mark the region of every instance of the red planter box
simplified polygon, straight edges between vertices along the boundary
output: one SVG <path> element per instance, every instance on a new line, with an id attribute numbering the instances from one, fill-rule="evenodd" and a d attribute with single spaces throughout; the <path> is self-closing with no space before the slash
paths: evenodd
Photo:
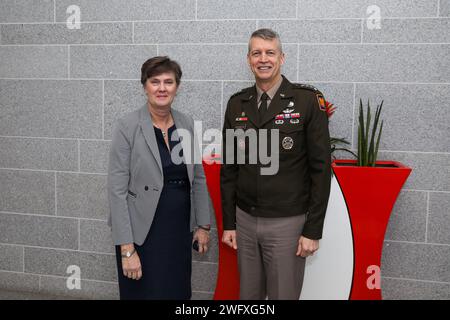
<path id="1" fill-rule="evenodd" d="M 214 296 L 214 300 L 235 300 L 239 299 L 239 276 L 236 251 L 221 242 L 223 231 L 222 212 L 220 186 L 220 170 L 221 164 L 212 162 L 220 158 L 220 156 L 215 157 L 205 158 L 203 162 L 207 183 L 214 209 L 217 227 L 217 232 L 219 251 L 218 271 L 215 291 Z"/>
<path id="2" fill-rule="evenodd" d="M 354 255 L 354 267 L 353 280 L 350 299 L 358 299 L 377 300 L 382 299 L 380 286 L 374 288 L 374 277 L 379 277 L 384 236 L 391 212 L 397 197 L 403 185 L 412 170 L 399 162 L 391 161 L 376 161 L 377 167 L 361 167 L 355 166 L 357 160 L 336 160 L 332 163 L 332 167 L 344 196 L 347 206 L 350 218 L 353 239 Z"/>

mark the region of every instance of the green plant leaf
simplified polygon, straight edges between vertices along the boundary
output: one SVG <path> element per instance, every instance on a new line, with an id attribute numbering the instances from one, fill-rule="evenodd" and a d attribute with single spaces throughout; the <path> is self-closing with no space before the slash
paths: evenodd
<path id="1" fill-rule="evenodd" d="M 375 164 L 375 162 L 377 158 L 379 145 L 381 135 L 383 126 L 383 122 L 384 122 L 382 119 L 379 132 L 377 139 L 377 141 L 375 151 L 374 166 Z"/>
<path id="2" fill-rule="evenodd" d="M 344 151 L 350 153 L 356 158 L 358 158 L 358 155 L 356 154 L 352 151 L 346 148 L 335 148 L 334 151 Z"/>
<path id="3" fill-rule="evenodd" d="M 369 166 L 373 166 L 376 160 L 376 157 L 374 152 L 375 144 L 375 137 L 378 125 L 380 113 L 381 111 L 380 106 L 377 106 L 375 117 L 373 125 L 371 137 L 370 141 L 369 154 Z"/>
<path id="4" fill-rule="evenodd" d="M 371 122 L 371 114 L 370 103 L 368 99 L 367 118 L 365 126 L 366 131 L 364 137 L 365 145 L 366 161 L 365 165 L 368 166 L 370 163 L 371 159 L 371 155 L 369 151 L 369 130 Z"/>
<path id="5" fill-rule="evenodd" d="M 362 166 L 362 156 L 363 158 L 362 149 L 362 142 L 361 123 L 358 127 L 358 158 L 357 156 L 358 162 L 358 166 Z"/>
<path id="6" fill-rule="evenodd" d="M 366 161 L 365 157 L 366 157 L 365 147 L 364 132 L 365 132 L 364 125 L 364 112 L 362 103 L 362 99 L 360 99 L 360 103 L 359 124 L 359 129 L 358 138 L 359 146 L 360 150 L 358 151 L 359 159 L 360 159 L 359 164 L 360 166 L 364 166 Z"/>
<path id="7" fill-rule="evenodd" d="M 373 120 L 372 128 L 370 128 L 372 117 L 370 105 L 370 101 L 367 102 L 367 114 L 364 116 L 364 109 L 362 103 L 362 99 L 360 98 L 359 114 L 358 121 L 359 122 L 358 131 L 357 162 L 357 166 L 375 166 L 377 158 L 379 145 L 381 137 L 383 120 L 379 126 L 380 117 L 384 100 L 377 106 Z M 378 127 L 380 129 L 377 137 Z M 338 151 L 338 148 L 334 149 Z"/>
<path id="8" fill-rule="evenodd" d="M 380 105 L 378 107 L 377 105 L 376 121 L 378 127 L 378 125 L 380 116 L 382 109 L 382 105 L 383 107 L 384 100 L 382 100 Z M 377 144 L 376 149 L 374 152 L 374 158 L 373 160 L 374 166 L 377 159 L 377 157 L 378 147 L 381 135 L 381 125 L 380 128 L 380 132 L 377 139 Z"/>
<path id="9" fill-rule="evenodd" d="M 330 144 L 338 144 L 340 143 L 345 144 L 349 144 L 351 143 L 346 140 L 341 138 L 335 138 L 331 137 L 330 140 Z"/>

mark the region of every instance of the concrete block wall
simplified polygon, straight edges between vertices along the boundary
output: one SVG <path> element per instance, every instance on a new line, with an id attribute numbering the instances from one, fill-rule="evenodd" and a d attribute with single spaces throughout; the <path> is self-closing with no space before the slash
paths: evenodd
<path id="1" fill-rule="evenodd" d="M 412 167 L 413 172 L 403 189 L 393 211 L 386 236 L 382 267 L 382 284 L 385 299 L 450 299 L 450 114 L 448 110 L 450 75 L 450 0 L 276 0 L 129 0 L 0 0 L 0 288 L 88 298 L 114 299 L 118 298 L 116 268 L 107 220 L 106 183 L 107 158 L 113 122 L 124 113 L 139 107 L 145 102 L 139 80 L 141 63 L 153 55 L 168 55 L 181 63 L 184 74 L 175 107 L 191 114 L 207 128 L 221 128 L 225 103 L 233 92 L 251 84 L 252 78 L 245 61 L 248 37 L 255 28 L 270 27 L 280 32 L 287 60 L 282 72 L 291 80 L 315 84 L 338 109 L 330 124 L 333 136 L 347 138 L 355 148 L 358 98 L 376 103 L 384 99 L 383 117 L 385 121 L 380 158 L 400 161 Z M 193 298 L 212 299 L 217 271 L 217 240 L 214 236 L 210 253 L 203 258 L 195 254 L 193 266 Z M 67 290 L 68 265 L 81 266 L 82 290 Z M 67 7 L 77 4 L 81 11 L 81 29 L 67 29 Z M 374 5 L 380 9 L 381 29 L 369 29 L 367 8 Z"/>

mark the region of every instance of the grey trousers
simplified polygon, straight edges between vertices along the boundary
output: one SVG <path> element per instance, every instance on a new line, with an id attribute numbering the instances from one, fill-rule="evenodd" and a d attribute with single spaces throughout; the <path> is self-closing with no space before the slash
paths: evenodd
<path id="1" fill-rule="evenodd" d="M 270 218 L 254 217 L 237 207 L 236 212 L 236 224 L 238 264 L 240 276 L 240 300 L 262 300 L 267 298 L 271 300 L 294 300 L 299 299 L 303 282 L 304 270 L 306 259 L 296 255 L 299 240 L 305 221 L 305 215 L 277 218 Z"/>

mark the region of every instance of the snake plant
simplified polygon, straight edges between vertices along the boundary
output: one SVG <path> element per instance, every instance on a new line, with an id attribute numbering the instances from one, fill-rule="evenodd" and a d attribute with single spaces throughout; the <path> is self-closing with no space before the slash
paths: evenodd
<path id="1" fill-rule="evenodd" d="M 359 119 L 358 138 L 357 166 L 370 166 L 374 168 L 377 157 L 380 139 L 382 131 L 383 125 L 383 121 L 381 121 L 377 137 L 375 142 L 375 135 L 376 135 L 383 103 L 383 100 L 380 105 L 377 105 L 374 122 L 372 126 L 372 130 L 369 139 L 369 134 L 371 122 L 371 117 L 370 102 L 368 101 L 367 105 L 367 109 L 366 120 L 364 120 L 364 113 L 362 101 L 360 98 Z"/>

